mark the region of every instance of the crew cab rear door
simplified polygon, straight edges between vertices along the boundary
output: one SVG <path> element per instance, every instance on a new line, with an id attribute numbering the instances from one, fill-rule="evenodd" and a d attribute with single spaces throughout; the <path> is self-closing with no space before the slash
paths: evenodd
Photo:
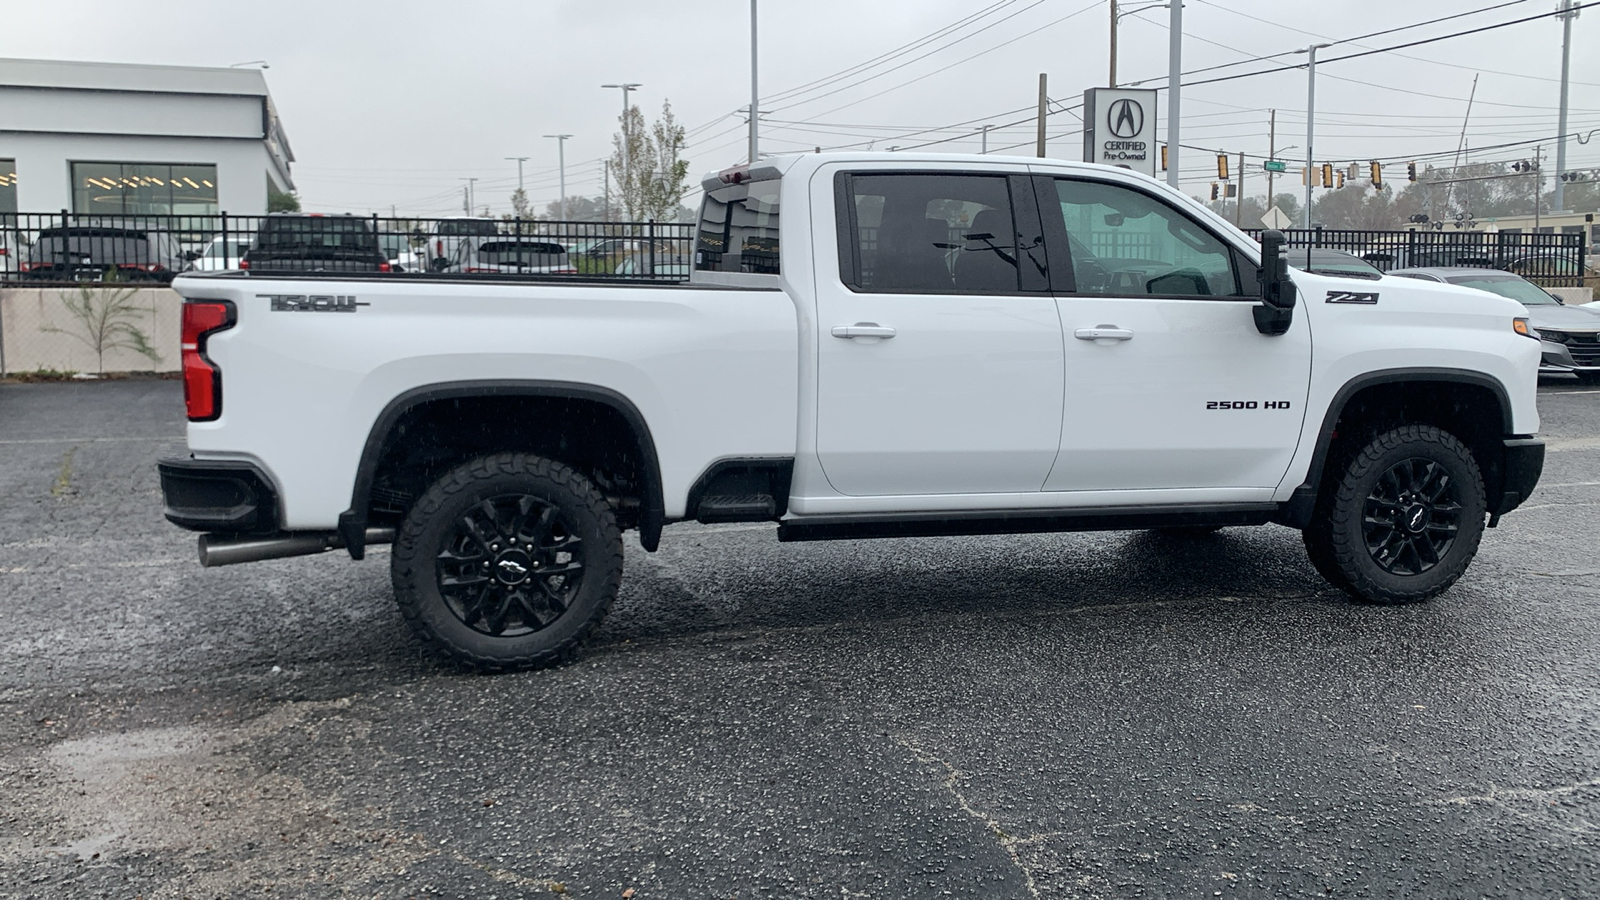
<path id="1" fill-rule="evenodd" d="M 838 268 L 818 264 L 816 448 L 820 464 L 832 489 L 851 496 L 871 496 L 1039 492 L 1055 457 L 1062 425 L 1063 355 L 1059 316 L 1044 272 L 1030 260 L 1030 251 L 1042 262 L 1042 241 L 1029 178 L 995 168 L 903 171 L 881 166 L 833 174 L 831 183 L 839 237 Z"/>
<path id="2" fill-rule="evenodd" d="M 1203 221 L 1135 179 L 1039 176 L 1035 180 L 1064 332 L 1066 388 L 1060 452 L 1044 487 L 1048 491 L 1106 492 L 1095 505 L 1267 500 L 1285 475 L 1301 433 L 1311 360 L 1308 316 L 1298 315 L 1287 334 L 1267 337 L 1256 330 L 1251 310 L 1259 301 L 1253 264 Z"/>

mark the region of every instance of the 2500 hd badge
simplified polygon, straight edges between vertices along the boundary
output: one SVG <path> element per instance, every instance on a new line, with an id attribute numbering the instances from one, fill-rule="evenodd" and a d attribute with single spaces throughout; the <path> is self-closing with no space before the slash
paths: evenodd
<path id="1" fill-rule="evenodd" d="M 1257 409 L 1272 410 L 1286 410 L 1290 408 L 1290 401 L 1283 400 L 1253 401 L 1208 401 L 1206 408 L 1210 410 L 1253 410 Z"/>

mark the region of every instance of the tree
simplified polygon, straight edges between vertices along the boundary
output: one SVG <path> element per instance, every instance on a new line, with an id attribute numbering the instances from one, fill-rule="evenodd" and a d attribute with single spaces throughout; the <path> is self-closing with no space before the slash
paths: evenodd
<path id="1" fill-rule="evenodd" d="M 279 191 L 276 187 L 268 183 L 267 213 L 280 213 L 301 212 L 301 205 L 296 193 Z"/>
<path id="2" fill-rule="evenodd" d="M 651 219 L 663 220 L 674 215 L 688 187 L 683 183 L 688 171 L 688 162 L 681 158 L 686 145 L 685 129 L 676 123 L 669 101 L 664 101 L 661 115 L 647 132 L 642 112 L 631 105 L 619 119 L 622 128 L 613 137 L 614 151 L 607 165 L 624 220 L 632 221 Z"/>
<path id="3" fill-rule="evenodd" d="M 71 331 L 52 325 L 41 326 L 41 332 L 68 334 L 89 347 L 97 356 L 98 373 L 104 374 L 104 353 L 118 349 L 131 350 L 159 364 L 161 356 L 150 344 L 148 336 L 134 324 L 147 311 L 134 303 L 137 289 L 117 286 L 115 276 L 107 276 L 107 286 L 99 287 L 85 284 L 78 287 L 75 294 L 61 293 L 61 300 L 82 330 Z"/>
<path id="4" fill-rule="evenodd" d="M 511 202 L 514 218 L 527 219 L 533 218 L 533 212 L 524 189 L 520 187 L 511 194 Z"/>
<path id="5" fill-rule="evenodd" d="M 606 220 L 606 204 L 603 197 L 586 197 L 574 195 L 566 198 L 565 205 L 565 220 L 579 222 L 602 221 Z M 562 220 L 563 214 L 562 202 L 558 200 L 548 204 L 542 218 L 549 220 Z"/>

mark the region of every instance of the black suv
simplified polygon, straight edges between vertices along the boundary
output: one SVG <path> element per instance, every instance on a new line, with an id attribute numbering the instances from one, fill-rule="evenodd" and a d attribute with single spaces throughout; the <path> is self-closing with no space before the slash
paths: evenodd
<path id="1" fill-rule="evenodd" d="M 151 281 L 168 282 L 188 263 L 176 239 L 170 234 L 149 230 L 124 220 L 104 219 L 84 224 L 47 228 L 40 231 L 19 268 L 27 278 L 54 281 L 97 281 L 112 277 L 127 281 Z"/>
<path id="2" fill-rule="evenodd" d="M 262 219 L 254 242 L 240 261 L 240 269 L 264 272 L 316 272 L 363 273 L 392 271 L 389 260 L 381 248 L 377 231 L 368 219 L 351 216 L 288 215 L 273 214 Z"/>

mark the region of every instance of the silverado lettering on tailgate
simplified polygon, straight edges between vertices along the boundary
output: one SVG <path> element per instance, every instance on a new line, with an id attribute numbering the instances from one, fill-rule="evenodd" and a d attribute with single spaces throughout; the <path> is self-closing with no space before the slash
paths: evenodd
<path id="1" fill-rule="evenodd" d="M 365 302 L 358 302 L 353 295 L 263 295 L 256 295 L 270 300 L 271 311 L 342 312 L 355 313 L 358 307 L 371 305 Z"/>

